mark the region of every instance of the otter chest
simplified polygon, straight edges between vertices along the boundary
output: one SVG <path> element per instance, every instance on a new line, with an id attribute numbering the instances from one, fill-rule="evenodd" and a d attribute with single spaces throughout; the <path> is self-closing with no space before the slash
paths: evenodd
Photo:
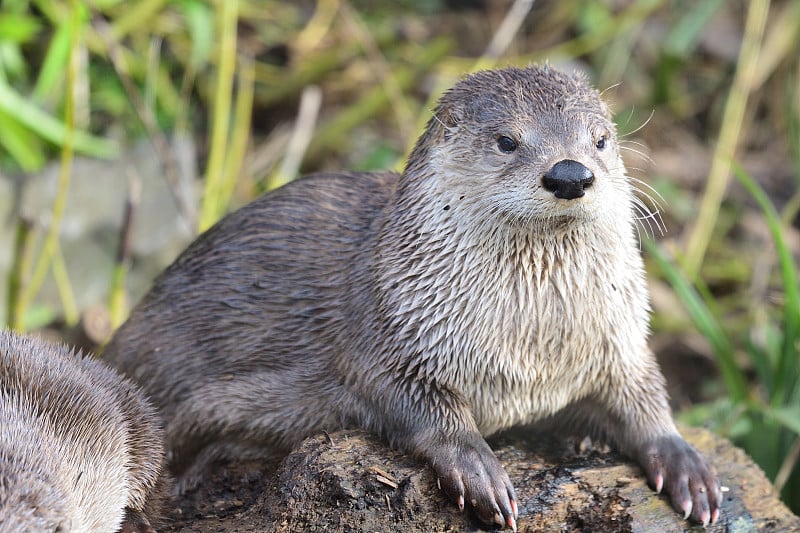
<path id="1" fill-rule="evenodd" d="M 599 385 L 598 378 L 616 358 L 624 357 L 625 345 L 641 326 L 635 318 L 638 303 L 630 299 L 634 292 L 629 269 L 620 270 L 601 265 L 572 261 L 566 269 L 563 262 L 553 261 L 549 270 L 532 265 L 517 265 L 488 274 L 481 297 L 475 297 L 474 287 L 459 303 L 460 312 L 454 311 L 445 326 L 451 331 L 445 357 L 458 359 L 459 366 L 443 378 L 470 401 L 478 427 L 483 434 L 490 434 L 511 426 L 534 421 L 556 413 L 572 402 L 590 395 Z"/>

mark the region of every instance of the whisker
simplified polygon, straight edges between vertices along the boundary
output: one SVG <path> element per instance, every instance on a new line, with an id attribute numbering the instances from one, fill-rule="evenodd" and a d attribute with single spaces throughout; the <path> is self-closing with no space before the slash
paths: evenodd
<path id="1" fill-rule="evenodd" d="M 634 201 L 635 210 L 639 215 L 634 218 L 641 223 L 647 223 L 651 230 L 651 236 L 654 236 L 653 226 L 657 229 L 660 235 L 666 235 L 667 230 L 661 214 L 661 210 L 657 209 L 654 210 L 649 206 L 643 202 L 641 198 L 636 198 Z"/>
<path id="2" fill-rule="evenodd" d="M 651 110 L 650 114 L 646 120 L 639 126 L 635 129 L 631 131 L 626 133 L 619 137 L 624 138 L 633 135 L 638 132 L 642 129 L 651 121 L 654 116 L 655 111 Z"/>
<path id="3" fill-rule="evenodd" d="M 623 145 L 627 145 L 632 144 L 637 145 L 641 147 L 646 148 L 647 146 L 646 144 L 635 139 L 622 139 L 618 142 Z"/>
<path id="4" fill-rule="evenodd" d="M 631 146 L 626 146 L 620 143 L 620 150 L 622 151 L 624 150 L 636 154 L 649 163 L 654 164 L 652 157 L 648 154 L 639 149 L 630 147 Z M 634 143 L 638 144 L 644 148 L 646 148 L 640 143 Z"/>
<path id="5" fill-rule="evenodd" d="M 605 94 L 606 92 L 622 85 L 622 83 L 621 81 L 614 84 L 613 84 L 600 92 L 600 94 L 601 96 Z"/>
<path id="6" fill-rule="evenodd" d="M 661 208 L 661 202 L 666 205 L 667 203 L 665 199 L 661 193 L 656 189 L 648 183 L 640 179 L 633 176 L 628 176 L 628 179 L 634 184 L 634 188 L 638 191 L 647 196 L 650 201 L 654 203 L 657 207 Z M 651 192 L 656 195 L 658 201 L 652 197 L 647 191 Z M 646 191 L 638 187 L 641 186 L 647 189 Z"/>
<path id="7" fill-rule="evenodd" d="M 628 148 L 628 145 L 635 145 L 640 147 L 644 149 L 648 149 L 646 144 L 636 140 L 632 139 L 626 139 L 624 140 L 620 140 L 619 143 L 622 147 Z"/>
<path id="8" fill-rule="evenodd" d="M 637 166 L 627 166 L 627 170 L 634 170 L 643 174 L 646 174 L 648 170 Z"/>
<path id="9" fill-rule="evenodd" d="M 643 243 L 643 241 L 641 225 L 639 224 L 634 224 L 637 229 L 637 234 L 639 250 L 640 254 L 643 250 L 642 241 Z"/>
<path id="10" fill-rule="evenodd" d="M 647 220 L 649 224 L 654 224 L 661 234 L 666 230 L 660 217 L 660 211 L 652 209 L 640 199 L 637 199 L 638 206 L 637 210 L 640 216 L 639 218 L 643 220 Z"/>
<path id="11" fill-rule="evenodd" d="M 649 212 L 657 213 L 661 213 L 663 209 L 660 203 L 650 195 L 648 193 L 637 188 L 633 188 L 636 193 L 634 196 L 640 203 L 647 208 Z"/>
<path id="12" fill-rule="evenodd" d="M 632 202 L 637 215 L 635 218 L 637 222 L 649 236 L 654 237 L 656 229 L 662 237 L 666 232 L 666 226 L 662 217 L 663 207 L 662 205 L 667 203 L 662 194 L 647 182 L 626 173 L 625 177 L 632 186 L 633 198 Z"/>

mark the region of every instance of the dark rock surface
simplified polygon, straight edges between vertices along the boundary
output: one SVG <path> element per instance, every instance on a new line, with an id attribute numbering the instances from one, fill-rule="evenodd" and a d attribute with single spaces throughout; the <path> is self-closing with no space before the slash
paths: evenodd
<path id="1" fill-rule="evenodd" d="M 171 532 L 231 532 L 236 531 L 305 532 L 472 532 L 485 531 L 469 512 L 460 513 L 438 489 L 432 472 L 425 464 L 387 448 L 379 439 L 360 431 L 342 431 L 308 439 L 278 464 L 228 464 L 210 473 L 198 489 L 183 496 L 176 505 Z M 678 532 L 703 529 L 688 523 L 672 510 L 665 497 L 656 495 L 646 484 L 639 467 L 613 453 L 582 444 L 573 439 L 535 438 L 517 433 L 492 440 L 492 446 L 515 484 L 520 512 L 519 531 Z M 709 532 L 800 531 L 800 521 L 778 499 L 777 494 L 759 468 L 740 450 L 706 430 L 685 430 L 686 438 L 710 457 L 727 491 L 720 521 L 704 530 Z"/>

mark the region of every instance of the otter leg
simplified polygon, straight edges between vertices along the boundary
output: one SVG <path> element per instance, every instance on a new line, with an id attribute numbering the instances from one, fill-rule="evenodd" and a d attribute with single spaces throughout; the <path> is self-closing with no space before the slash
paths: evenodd
<path id="1" fill-rule="evenodd" d="M 706 525 L 718 519 L 722 500 L 722 492 L 715 473 L 703 456 L 682 438 L 675 427 L 668 403 L 664 379 L 653 356 L 648 351 L 648 357 L 613 374 L 614 383 L 610 383 L 599 395 L 610 410 L 611 418 L 607 433 L 615 439 L 625 453 L 638 460 L 648 479 L 657 492 L 666 491 L 675 510 L 682 514 Z"/>
<path id="2" fill-rule="evenodd" d="M 410 382 L 394 384 L 391 391 L 385 390 L 384 398 L 393 402 L 367 416 L 366 425 L 387 436 L 393 446 L 424 459 L 433 467 L 442 490 L 463 510 L 468 504 L 482 522 L 516 529 L 517 507 L 514 490 L 509 477 L 486 442 L 478 431 L 472 413 L 464 399 L 429 382 L 424 384 Z"/>

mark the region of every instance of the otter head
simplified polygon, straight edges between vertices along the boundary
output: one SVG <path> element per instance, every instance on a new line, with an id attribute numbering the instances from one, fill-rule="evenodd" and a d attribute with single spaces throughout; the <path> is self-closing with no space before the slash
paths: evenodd
<path id="1" fill-rule="evenodd" d="M 413 154 L 406 175 L 434 181 L 434 188 L 453 216 L 457 211 L 524 224 L 532 228 L 545 228 L 568 221 L 588 221 L 604 215 L 615 217 L 630 204 L 630 194 L 609 110 L 596 91 L 581 76 L 571 76 L 546 67 L 515 68 L 478 72 L 463 79 L 443 96 Z"/>

